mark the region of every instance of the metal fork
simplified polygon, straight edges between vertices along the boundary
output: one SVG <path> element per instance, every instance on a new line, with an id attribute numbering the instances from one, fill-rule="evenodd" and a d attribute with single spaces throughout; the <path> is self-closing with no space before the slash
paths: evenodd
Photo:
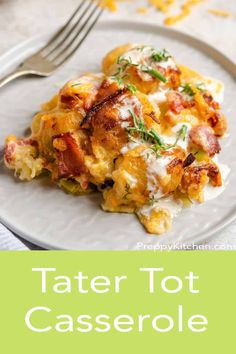
<path id="1" fill-rule="evenodd" d="M 99 5 L 99 2 L 95 2 L 94 0 L 81 0 L 80 4 L 78 7 L 66 23 L 49 41 L 46 45 L 37 52 L 28 58 L 14 71 L 0 80 L 0 87 L 21 76 L 30 75 L 45 77 L 49 76 L 70 58 L 77 50 L 86 38 L 97 22 L 103 10 Z"/>

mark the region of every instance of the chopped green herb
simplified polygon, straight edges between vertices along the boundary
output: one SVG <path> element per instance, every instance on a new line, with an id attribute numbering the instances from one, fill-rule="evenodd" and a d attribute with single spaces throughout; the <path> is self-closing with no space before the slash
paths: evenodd
<path id="1" fill-rule="evenodd" d="M 140 51 L 141 52 L 143 52 L 145 48 L 145 46 L 141 46 L 143 47 L 133 48 Z"/>
<path id="2" fill-rule="evenodd" d="M 149 203 L 152 207 L 154 205 L 156 201 L 155 196 L 153 196 L 149 198 Z"/>
<path id="3" fill-rule="evenodd" d="M 80 85 L 82 84 L 80 83 L 74 83 L 76 84 L 72 84 L 71 87 L 81 86 Z"/>
<path id="4" fill-rule="evenodd" d="M 186 94 L 192 97 L 196 94 L 194 92 L 193 90 L 190 85 L 191 84 L 186 83 L 184 85 L 183 83 L 180 87 L 181 92 Z"/>
<path id="5" fill-rule="evenodd" d="M 132 61 L 130 57 L 128 59 L 121 56 L 119 56 L 117 60 L 117 64 L 119 64 L 119 65 L 123 63 L 123 64 L 128 65 L 132 64 Z"/>
<path id="6" fill-rule="evenodd" d="M 133 119 L 134 125 L 134 127 L 131 127 L 127 128 L 129 134 L 136 134 L 138 133 L 143 141 L 149 142 L 153 144 L 157 144 L 160 146 L 164 147 L 165 144 L 164 143 L 162 139 L 158 134 L 158 133 L 153 130 L 154 129 L 148 130 L 145 126 L 144 121 L 139 118 L 135 113 L 130 110 L 129 111 Z"/>
<path id="7" fill-rule="evenodd" d="M 183 124 L 179 132 L 178 131 L 178 136 L 177 140 L 178 139 L 176 143 L 177 145 L 177 143 L 181 138 L 184 142 L 185 141 L 188 127 L 184 124 Z"/>
<path id="8" fill-rule="evenodd" d="M 119 86 L 123 86 L 124 84 L 123 78 L 117 75 L 116 77 L 115 75 L 111 77 L 112 80 L 116 82 Z"/>
<path id="9" fill-rule="evenodd" d="M 133 127 L 128 127 L 127 130 L 129 134 L 131 139 L 133 134 L 139 134 L 139 135 L 142 140 L 151 144 L 150 149 L 154 151 L 157 157 L 161 157 L 161 151 L 163 151 L 171 149 L 175 147 L 178 143 L 180 139 L 184 140 L 186 139 L 187 129 L 188 129 L 187 125 L 183 124 L 174 143 L 173 144 L 169 144 L 165 143 L 161 136 L 153 129 L 148 130 L 145 125 L 144 121 L 139 118 L 135 113 L 130 110 L 129 111 L 133 119 L 134 125 Z"/>
<path id="10" fill-rule="evenodd" d="M 126 184 L 125 187 L 125 192 L 126 192 L 124 196 L 123 197 L 124 200 L 127 200 L 127 198 L 130 193 L 130 188 L 129 184 Z"/>
<path id="11" fill-rule="evenodd" d="M 155 153 L 156 157 L 156 158 L 160 158 L 162 156 L 161 151 L 162 150 L 164 150 L 161 146 L 157 145 L 152 145 L 151 148 L 151 150 Z"/>
<path id="12" fill-rule="evenodd" d="M 170 149 L 176 147 L 177 143 L 178 145 L 179 140 L 181 140 L 185 141 L 188 128 L 187 125 L 183 124 L 181 128 L 178 132 L 178 135 L 174 143 L 175 144 L 167 144 L 167 149 Z"/>
<path id="13" fill-rule="evenodd" d="M 137 89 L 135 85 L 131 84 L 127 84 L 127 87 L 129 91 L 133 94 L 138 91 L 137 90 Z"/>
<path id="14" fill-rule="evenodd" d="M 205 85 L 202 81 L 201 83 L 197 83 L 196 86 L 196 88 L 200 91 L 204 91 L 205 89 Z"/>
<path id="15" fill-rule="evenodd" d="M 133 63 L 131 58 L 129 57 L 128 59 L 121 56 L 117 58 L 117 64 L 120 65 L 120 66 L 117 71 L 114 75 L 115 76 L 122 75 L 120 74 L 124 73 L 128 66 L 134 66 L 138 67 L 141 71 L 145 72 L 151 75 L 152 77 L 157 78 L 161 81 L 165 83 L 167 82 L 167 81 L 166 77 L 162 75 L 159 71 L 153 68 L 143 65 Z"/>
<path id="16" fill-rule="evenodd" d="M 164 48 L 163 50 L 159 52 L 155 51 L 153 52 L 152 57 L 153 61 L 158 62 L 167 61 L 171 56 Z"/>
<path id="17" fill-rule="evenodd" d="M 161 81 L 165 83 L 167 82 L 167 81 L 166 77 L 161 74 L 158 70 L 144 66 L 143 64 L 140 69 L 144 72 L 145 72 L 151 75 L 152 77 L 157 78 Z"/>

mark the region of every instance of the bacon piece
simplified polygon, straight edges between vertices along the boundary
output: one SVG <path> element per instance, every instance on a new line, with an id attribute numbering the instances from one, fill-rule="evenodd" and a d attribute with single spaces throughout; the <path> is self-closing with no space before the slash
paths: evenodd
<path id="1" fill-rule="evenodd" d="M 65 106 L 65 108 L 69 108 L 68 109 L 80 111 L 83 107 L 86 111 L 90 109 L 95 101 L 96 94 L 91 91 L 91 94 L 86 97 L 81 94 L 75 93 L 77 94 L 69 95 L 61 95 L 60 98 L 61 104 L 62 102 Z"/>
<path id="2" fill-rule="evenodd" d="M 207 176 L 208 176 L 210 180 L 212 185 L 216 187 L 218 187 L 222 186 L 222 177 L 219 168 L 216 164 L 212 163 L 208 163 L 208 164 L 202 166 L 202 169 L 206 169 L 204 170 L 207 171 Z"/>
<path id="3" fill-rule="evenodd" d="M 128 91 L 125 87 L 124 89 L 120 89 L 116 91 L 116 92 L 105 98 L 97 104 L 94 105 L 89 111 L 81 123 L 81 127 L 84 127 L 85 125 L 86 124 L 90 124 L 91 122 L 91 118 L 98 112 L 103 108 L 109 105 L 115 104 L 119 98 L 121 96 Z"/>
<path id="4" fill-rule="evenodd" d="M 195 100 L 186 100 L 183 95 L 179 92 L 175 91 L 170 91 L 172 92 L 167 93 L 167 102 L 168 100 L 170 110 L 176 114 L 179 114 L 183 109 L 191 107 L 195 104 L 194 101 Z"/>
<path id="5" fill-rule="evenodd" d="M 197 159 L 195 157 L 191 152 L 186 158 L 183 163 L 183 167 L 185 168 L 189 166 Z"/>
<path id="6" fill-rule="evenodd" d="M 186 194 L 191 198 L 196 200 L 200 202 L 204 202 L 204 188 L 209 181 L 214 187 L 218 187 L 222 186 L 222 179 L 220 171 L 217 165 L 213 163 L 204 164 L 200 165 L 190 166 L 184 169 L 184 174 L 181 183 L 180 187 L 180 191 Z"/>
<path id="7" fill-rule="evenodd" d="M 209 93 L 207 92 L 203 92 L 203 97 L 205 101 L 208 105 L 209 106 L 216 110 L 217 109 L 221 108 L 220 107 L 219 103 L 215 101 L 214 100 L 213 96 Z"/>
<path id="8" fill-rule="evenodd" d="M 184 108 L 183 101 L 183 96 L 178 92 L 174 91 L 167 93 L 167 102 L 168 100 L 170 110 L 177 114 L 181 112 Z"/>
<path id="9" fill-rule="evenodd" d="M 63 151 L 56 149 L 56 153 L 58 166 L 58 178 L 69 178 L 81 175 L 83 173 L 87 172 L 84 163 L 84 158 L 83 153 L 72 134 L 70 133 L 64 133 L 53 137 L 53 139 L 62 139 L 64 147 Z"/>
<path id="10" fill-rule="evenodd" d="M 115 81 L 113 82 L 108 81 L 110 80 L 105 79 L 102 83 L 101 87 L 99 89 L 96 101 L 98 103 L 102 101 L 108 97 L 112 95 L 116 94 L 116 92 L 120 89 L 121 89 Z"/>
<path id="11" fill-rule="evenodd" d="M 166 74 L 169 79 L 169 81 L 171 85 L 174 89 L 177 89 L 179 87 L 180 83 L 180 77 L 181 73 L 180 69 L 176 66 L 176 68 L 168 67 L 167 70 L 167 74 Z"/>
<path id="12" fill-rule="evenodd" d="M 205 164 L 198 166 L 190 166 L 185 169 L 184 174 L 182 181 L 182 185 L 186 184 L 188 185 L 193 184 L 200 185 L 202 182 L 202 178 L 204 174 L 207 175 L 210 180 L 212 185 L 217 187 L 222 186 L 222 179 L 220 171 L 217 165 L 213 163 L 207 163 L 209 164 Z"/>
<path id="13" fill-rule="evenodd" d="M 6 163 L 10 165 L 13 159 L 17 144 L 15 143 L 17 142 L 11 141 L 8 143 L 7 143 L 4 149 L 4 159 Z"/>
<path id="14" fill-rule="evenodd" d="M 25 139 L 9 139 L 4 148 L 4 159 L 7 164 L 10 164 L 12 161 L 14 157 L 14 154 L 17 148 L 17 146 L 28 146 L 26 145 L 37 147 L 38 145 L 37 141 L 36 141 L 32 139 L 29 138 Z"/>
<path id="15" fill-rule="evenodd" d="M 206 126 L 202 125 L 204 126 L 199 125 L 192 128 L 189 134 L 189 137 L 192 144 L 197 147 L 208 153 L 209 156 L 212 157 L 217 153 L 221 152 L 221 148 L 219 142 L 213 131 L 210 127 Z"/>

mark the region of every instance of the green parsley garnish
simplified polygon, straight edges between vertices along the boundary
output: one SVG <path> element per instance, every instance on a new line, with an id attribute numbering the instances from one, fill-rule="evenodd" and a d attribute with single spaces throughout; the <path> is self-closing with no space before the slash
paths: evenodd
<path id="1" fill-rule="evenodd" d="M 125 84 L 123 79 L 124 79 L 124 77 L 122 78 L 123 77 L 117 76 L 113 76 L 110 78 L 118 84 L 118 86 L 126 86 L 129 91 L 133 94 L 137 92 L 137 89 L 135 85 L 131 84 L 132 83 Z"/>
<path id="2" fill-rule="evenodd" d="M 140 69 L 144 72 L 145 72 L 151 75 L 152 77 L 157 78 L 161 81 L 165 83 L 167 82 L 167 81 L 166 77 L 161 74 L 158 70 L 144 66 L 143 64 Z"/>
<path id="3" fill-rule="evenodd" d="M 187 131 L 187 127 L 184 123 L 178 133 L 178 135 L 174 143 L 173 144 L 169 144 L 165 143 L 161 136 L 153 129 L 148 130 L 145 125 L 144 121 L 139 118 L 135 113 L 130 110 L 129 111 L 133 119 L 134 126 L 132 127 L 128 127 L 127 130 L 132 140 L 133 133 L 134 134 L 139 134 L 140 138 L 145 142 L 147 142 L 151 144 L 151 145 L 150 149 L 154 151 L 157 157 L 161 157 L 161 151 L 165 151 L 174 148 L 178 143 L 180 139 L 185 140 Z"/>
<path id="4" fill-rule="evenodd" d="M 153 77 L 158 79 L 163 82 L 166 83 L 167 81 L 166 77 L 162 75 L 159 71 L 153 68 L 143 65 L 133 63 L 131 57 L 125 58 L 121 56 L 117 58 L 117 64 L 120 65 L 117 71 L 114 75 L 115 76 L 119 76 L 123 74 L 129 66 L 134 66 L 139 68 L 140 70 L 149 74 Z"/>
<path id="5" fill-rule="evenodd" d="M 180 139 L 184 141 L 185 141 L 188 127 L 187 127 L 184 123 L 178 133 L 178 136 L 176 140 L 175 145 L 177 145 L 177 144 Z"/>
<path id="6" fill-rule="evenodd" d="M 155 196 L 153 196 L 149 198 L 149 204 L 152 206 L 159 200 L 155 199 Z"/>
<path id="7" fill-rule="evenodd" d="M 118 84 L 118 86 L 123 86 L 124 84 L 123 78 L 117 75 L 116 77 L 115 75 L 110 78 Z"/>
<path id="8" fill-rule="evenodd" d="M 135 85 L 129 83 L 129 84 L 126 85 L 129 91 L 133 94 L 137 92 L 137 89 Z"/>
<path id="9" fill-rule="evenodd" d="M 145 46 L 141 46 L 143 47 L 133 48 L 140 51 L 141 52 L 143 52 L 145 48 Z"/>
<path id="10" fill-rule="evenodd" d="M 167 61 L 171 56 L 164 48 L 163 50 L 159 52 L 155 51 L 153 52 L 152 57 L 153 61 L 158 62 Z"/>
<path id="11" fill-rule="evenodd" d="M 201 83 L 197 83 L 196 86 L 196 88 L 200 91 L 204 91 L 205 89 L 205 85 L 202 81 Z"/>
<path id="12" fill-rule="evenodd" d="M 145 127 L 144 121 L 139 118 L 135 113 L 130 110 L 129 111 L 133 119 L 134 125 L 134 127 L 128 127 L 127 130 L 129 134 L 136 134 L 138 133 L 143 141 L 149 142 L 153 144 L 157 144 L 161 146 L 163 146 L 164 143 L 162 139 L 153 129 L 149 130 Z"/>
<path id="13" fill-rule="evenodd" d="M 183 83 L 180 87 L 181 92 L 186 94 L 192 97 L 196 94 L 194 92 L 193 90 L 190 85 L 191 84 L 186 83 L 184 85 Z"/>

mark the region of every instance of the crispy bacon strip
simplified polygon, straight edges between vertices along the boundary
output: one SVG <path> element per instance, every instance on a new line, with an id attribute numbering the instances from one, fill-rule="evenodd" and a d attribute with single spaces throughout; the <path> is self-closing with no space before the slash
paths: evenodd
<path id="1" fill-rule="evenodd" d="M 183 163 L 183 167 L 185 168 L 189 166 L 197 159 L 195 157 L 191 152 L 186 158 Z"/>
<path id="2" fill-rule="evenodd" d="M 185 169 L 184 176 L 182 182 L 183 183 L 184 182 L 188 184 L 200 184 L 201 182 L 201 177 L 204 172 L 209 178 L 213 186 L 222 186 L 222 179 L 220 171 L 217 165 L 212 163 L 208 163 L 210 164 L 204 164 L 200 166 L 190 166 Z"/>
<path id="3" fill-rule="evenodd" d="M 199 148 L 208 153 L 209 156 L 212 157 L 217 153 L 221 152 L 221 147 L 217 138 L 214 134 L 213 130 L 208 126 L 204 126 L 199 125 L 192 128 L 189 134 L 189 137 L 192 144 L 198 148 Z"/>
<path id="4" fill-rule="evenodd" d="M 127 87 L 123 89 L 120 89 L 118 90 L 114 93 L 106 97 L 101 101 L 98 104 L 94 105 L 84 118 L 80 125 L 81 125 L 82 128 L 87 122 L 88 124 L 93 115 L 97 113 L 98 111 L 109 103 L 115 103 L 120 96 L 128 91 Z"/>
<path id="5" fill-rule="evenodd" d="M 86 172 L 86 168 L 84 164 L 84 158 L 83 153 L 79 146 L 74 138 L 71 133 L 63 133 L 65 134 L 60 134 L 53 137 L 53 139 L 62 139 L 64 146 L 63 151 L 56 149 L 56 153 L 58 166 L 58 178 L 69 178 L 81 175 L 81 174 Z"/>

